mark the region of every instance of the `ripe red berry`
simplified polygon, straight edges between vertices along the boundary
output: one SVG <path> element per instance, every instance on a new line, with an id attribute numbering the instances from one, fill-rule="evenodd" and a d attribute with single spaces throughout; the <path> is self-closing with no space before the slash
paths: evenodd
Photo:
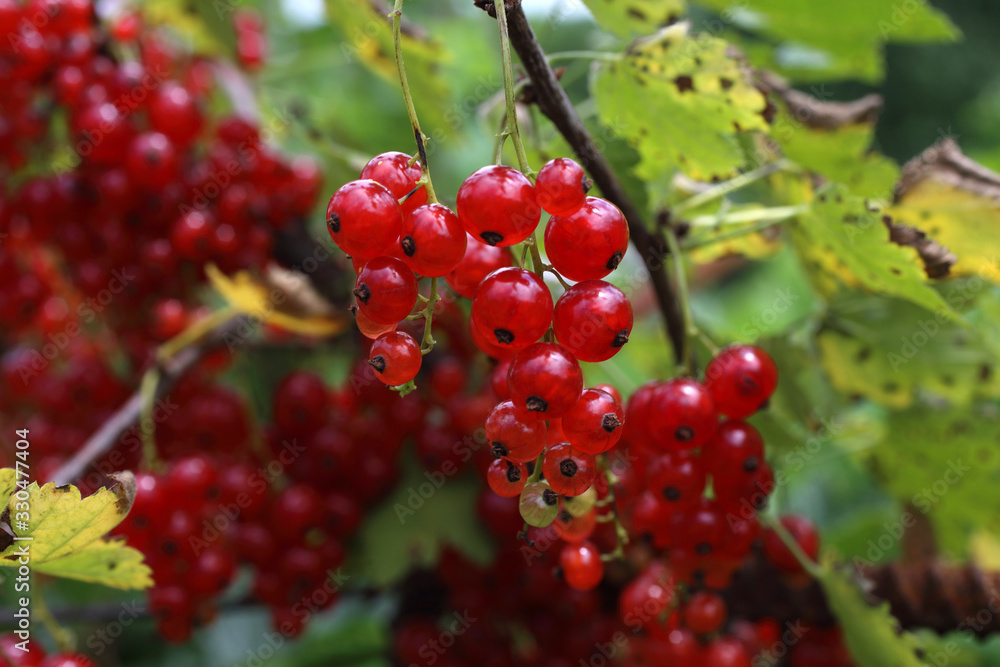
<path id="1" fill-rule="evenodd" d="M 400 245 L 404 262 L 417 274 L 429 277 L 441 277 L 454 270 L 464 257 L 467 244 L 467 235 L 455 214 L 448 208 L 440 204 L 432 204 L 419 207 L 405 217 L 400 238 Z"/>
<path id="2" fill-rule="evenodd" d="M 753 346 L 732 346 L 724 349 L 710 361 L 706 369 L 705 383 L 714 400 L 719 411 L 726 416 L 736 419 L 746 418 L 761 408 L 774 392 L 778 381 L 778 371 L 772 359 L 765 351 Z"/>
<path id="3" fill-rule="evenodd" d="M 702 664 L 706 667 L 751 667 L 752 663 L 743 645 L 738 639 L 731 637 L 720 637 L 711 642 L 703 651 Z"/>
<path id="4" fill-rule="evenodd" d="M 570 216 L 552 216 L 546 226 L 544 237 L 546 253 L 554 268 L 562 275 L 570 280 L 579 281 L 604 278 L 617 267 L 628 249 L 629 235 L 627 223 L 621 211 L 611 203 L 597 197 L 587 197 L 583 206 Z"/>
<path id="5" fill-rule="evenodd" d="M 147 132 L 137 136 L 132 140 L 126 155 L 125 165 L 128 170 L 130 179 L 138 186 L 152 189 L 161 188 L 176 179 L 179 166 L 178 156 L 172 142 L 163 134 L 155 132 Z"/>
<path id="6" fill-rule="evenodd" d="M 592 185 L 583 168 L 574 160 L 567 158 L 556 158 L 545 164 L 537 174 L 535 186 L 539 203 L 544 210 L 552 215 L 566 216 L 575 212 L 584 204 L 587 193 Z"/>
<path id="7" fill-rule="evenodd" d="M 570 587 L 579 590 L 590 590 L 596 587 L 603 577 L 604 568 L 599 551 L 594 544 L 588 541 L 575 544 L 567 544 L 560 553 L 560 564 L 565 580 Z"/>
<path id="8" fill-rule="evenodd" d="M 457 198 L 457 213 L 462 224 L 471 235 L 491 246 L 508 247 L 524 241 L 532 234 L 540 221 L 541 212 L 533 185 L 522 173 L 510 167 L 491 165 L 477 170 L 465 180 L 459 190 Z"/>
<path id="9" fill-rule="evenodd" d="M 366 338 L 373 340 L 385 333 L 396 330 L 399 322 L 387 324 L 374 321 L 359 309 L 355 309 L 354 315 L 358 329 Z"/>
<path id="10" fill-rule="evenodd" d="M 529 476 L 525 464 L 512 461 L 505 458 L 497 458 L 490 463 L 486 475 L 489 486 L 497 494 L 504 497 L 517 497 L 523 489 Z"/>
<path id="11" fill-rule="evenodd" d="M 372 344 L 368 358 L 368 362 L 375 371 L 377 376 L 381 381 L 390 386 L 397 386 L 407 383 L 416 376 L 421 366 L 422 358 L 420 347 L 411 336 L 403 332 L 393 331 L 379 336 Z"/>
<path id="12" fill-rule="evenodd" d="M 706 474 L 702 459 L 689 451 L 676 451 L 658 455 L 649 462 L 646 473 L 649 489 L 657 496 L 671 506 L 695 506 L 701 498 L 706 484 Z"/>
<path id="13" fill-rule="evenodd" d="M 287 374 L 278 385 L 273 395 L 273 413 L 275 423 L 281 432 L 293 436 L 309 436 L 320 428 L 325 420 L 328 401 L 328 394 L 322 379 L 315 374 L 303 371 L 297 371 Z"/>
<path id="14" fill-rule="evenodd" d="M 370 180 L 360 180 L 347 183 L 337 190 L 331 198 L 327 208 L 327 225 L 332 238 L 341 250 L 352 257 L 367 259 L 384 254 L 389 247 L 396 244 L 402 225 L 401 211 L 396 199 L 390 191 L 380 184 Z"/>
<path id="15" fill-rule="evenodd" d="M 383 256 L 369 260 L 359 272 L 353 293 L 357 299 L 359 310 L 373 321 L 385 324 L 394 324 L 406 318 L 413 309 L 417 299 L 417 282 L 412 270 L 401 261 L 395 258 Z"/>
<path id="16" fill-rule="evenodd" d="M 597 476 L 597 467 L 594 455 L 586 453 L 575 448 L 568 442 L 563 442 L 548 447 L 544 456 L 542 468 L 546 480 L 553 489 L 561 495 L 570 497 L 582 494 L 592 486 Z"/>
<path id="17" fill-rule="evenodd" d="M 703 385 L 690 378 L 675 378 L 659 385 L 651 395 L 648 413 L 648 424 L 660 448 L 677 450 L 692 449 L 702 446 L 710 440 L 717 426 L 717 415 L 711 396 Z"/>
<path id="18" fill-rule="evenodd" d="M 555 419 L 563 416 L 576 404 L 582 392 L 583 376 L 578 362 L 566 348 L 554 343 L 535 343 L 520 351 L 511 363 L 508 375 L 508 384 L 513 404 L 519 409 L 539 419 Z"/>
<path id="19" fill-rule="evenodd" d="M 495 271 L 512 265 L 512 258 L 508 249 L 490 246 L 478 240 L 473 236 L 466 234 L 467 244 L 463 258 L 445 278 L 449 286 L 459 295 L 469 299 L 474 297 L 476 289 L 485 277 Z"/>
<path id="20" fill-rule="evenodd" d="M 725 420 L 719 424 L 713 438 L 704 446 L 703 455 L 709 472 L 713 477 L 715 487 L 732 485 L 752 476 L 759 468 L 764 456 L 764 443 L 758 431 L 751 425 L 739 420 Z"/>
<path id="21" fill-rule="evenodd" d="M 421 176 L 421 166 L 419 160 L 410 165 L 411 156 L 404 153 L 391 151 L 377 155 L 371 159 L 361 171 L 360 178 L 372 180 L 385 186 L 397 200 L 401 199 L 413 190 Z M 428 200 L 427 192 L 425 187 L 421 187 L 408 198 L 401 206 L 403 217 L 408 216 L 416 209 L 426 204 Z"/>
<path id="22" fill-rule="evenodd" d="M 490 446 L 490 453 L 495 457 L 501 457 L 517 462 L 533 462 L 545 447 L 547 432 L 543 421 L 529 419 L 515 407 L 511 401 L 503 401 L 492 410 L 485 423 L 485 434 Z"/>
<path id="23" fill-rule="evenodd" d="M 683 611 L 684 622 L 688 628 L 697 634 L 704 635 L 712 633 L 719 629 L 726 620 L 727 610 L 725 602 L 719 595 L 706 591 L 695 592 L 688 600 Z"/>
<path id="24" fill-rule="evenodd" d="M 471 315 L 477 328 L 486 339 L 501 346 L 524 348 L 538 340 L 548 329 L 552 319 L 553 301 L 550 291 L 541 278 L 526 270 L 518 268 L 505 268 L 493 272 L 484 279 L 477 289 L 472 302 Z"/>
<path id="25" fill-rule="evenodd" d="M 625 418 L 624 410 L 619 402 L 606 392 L 595 388 L 590 388 L 583 391 L 575 405 L 562 417 L 562 427 L 567 440 L 581 451 L 596 454 L 608 451 L 616 445 L 621 437 Z"/>
<path id="26" fill-rule="evenodd" d="M 796 515 L 785 515 L 780 518 L 781 524 L 789 533 L 802 550 L 811 560 L 815 561 L 819 552 L 819 534 L 813 522 L 808 518 Z M 804 570 L 798 560 L 774 531 L 769 529 L 765 533 L 763 537 L 763 549 L 766 559 L 777 568 L 788 573 L 798 573 Z"/>
<path id="27" fill-rule="evenodd" d="M 154 130 L 167 136 L 180 148 L 188 146 L 200 133 L 204 123 L 202 114 L 195 99 L 187 88 L 175 81 L 167 81 L 155 89 L 151 97 L 148 110 L 150 124 Z"/>
<path id="28" fill-rule="evenodd" d="M 553 329 L 557 340 L 572 351 L 579 360 L 591 362 L 601 362 L 613 357 L 628 340 L 633 324 L 633 313 L 630 301 L 617 287 L 600 280 L 586 280 L 571 286 L 557 301 L 553 314 Z"/>

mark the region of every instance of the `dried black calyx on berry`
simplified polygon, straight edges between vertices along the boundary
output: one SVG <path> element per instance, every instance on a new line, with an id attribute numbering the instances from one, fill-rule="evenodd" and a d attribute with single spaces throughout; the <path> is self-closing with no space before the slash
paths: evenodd
<path id="1" fill-rule="evenodd" d="M 694 432 L 692 428 L 688 426 L 681 426 L 676 429 L 674 435 L 677 440 L 683 442 L 688 442 L 694 438 Z"/>
<path id="2" fill-rule="evenodd" d="M 546 400 L 536 396 L 529 396 L 526 401 L 526 407 L 529 412 L 546 412 L 548 405 Z"/>
<path id="3" fill-rule="evenodd" d="M 757 456 L 751 455 L 744 459 L 743 466 L 743 470 L 748 473 L 752 473 L 756 471 L 759 467 L 760 462 Z"/>
<path id="4" fill-rule="evenodd" d="M 492 441 L 490 449 L 490 454 L 495 458 L 499 458 L 506 457 L 508 453 L 507 448 L 501 442 L 497 441 Z"/>
<path id="5" fill-rule="evenodd" d="M 407 235 L 401 241 L 401 247 L 404 253 L 408 257 L 413 257 L 416 251 L 416 245 L 414 240 L 411 236 Z"/>
<path id="6" fill-rule="evenodd" d="M 623 253 L 619 251 L 613 254 L 609 259 L 606 264 L 606 268 L 609 270 L 615 270 L 619 265 L 623 257 Z"/>
<path id="7" fill-rule="evenodd" d="M 371 296 L 371 291 L 367 284 L 363 283 L 353 290 L 353 293 L 360 303 L 367 304 L 367 303 Z"/>
<path id="8" fill-rule="evenodd" d="M 494 335 L 498 343 L 502 344 L 507 345 L 511 344 L 514 340 L 514 334 L 510 331 L 506 329 L 498 328 L 493 330 Z"/>
<path id="9" fill-rule="evenodd" d="M 624 344 L 628 342 L 629 338 L 629 333 L 627 330 L 623 330 L 618 332 L 612 342 L 612 346 L 615 348 L 621 348 Z"/>
<path id="10" fill-rule="evenodd" d="M 665 499 L 672 501 L 676 501 L 681 498 L 681 494 L 680 490 L 673 486 L 669 486 L 664 488 L 662 492 Z"/>
<path id="11" fill-rule="evenodd" d="M 368 360 L 368 363 L 372 366 L 375 371 L 379 373 L 383 373 L 386 369 L 387 363 L 385 359 L 382 355 L 377 355 Z"/>
<path id="12" fill-rule="evenodd" d="M 615 413 L 607 413 L 603 416 L 601 424 L 603 429 L 608 433 L 612 433 L 623 424 L 622 423 Z"/>
<path id="13" fill-rule="evenodd" d="M 487 244 L 491 246 L 495 246 L 499 243 L 503 241 L 504 238 L 503 235 L 496 232 L 487 231 L 480 234 L 480 238 Z"/>
<path id="14" fill-rule="evenodd" d="M 558 494 L 554 490 L 550 489 L 546 489 L 542 494 L 542 498 L 546 505 L 551 506 L 555 505 L 558 501 Z"/>
<path id="15" fill-rule="evenodd" d="M 331 213 L 327 220 L 327 225 L 330 232 L 334 233 L 338 233 L 340 230 L 340 221 L 339 216 L 335 213 Z"/>
<path id="16" fill-rule="evenodd" d="M 593 186 L 593 182 L 588 176 L 584 175 L 581 180 L 581 183 L 584 193 L 588 193 Z"/>
<path id="17" fill-rule="evenodd" d="M 700 555 L 706 555 L 712 552 L 712 547 L 710 543 L 703 542 L 695 545 L 695 552 Z"/>
<path id="18" fill-rule="evenodd" d="M 574 477 L 578 471 L 578 466 L 576 462 L 571 459 L 566 459 L 559 463 L 559 469 L 561 474 L 566 477 Z"/>
<path id="19" fill-rule="evenodd" d="M 513 462 L 508 462 L 508 467 L 506 471 L 506 476 L 507 480 L 511 483 L 515 483 L 521 480 L 521 473 L 519 467 L 512 463 Z"/>

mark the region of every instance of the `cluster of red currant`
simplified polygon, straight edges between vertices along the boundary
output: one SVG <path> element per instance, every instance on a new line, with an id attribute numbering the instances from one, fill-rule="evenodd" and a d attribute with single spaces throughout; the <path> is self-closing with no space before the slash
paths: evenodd
<path id="1" fill-rule="evenodd" d="M 34 641 L 29 641 L 27 652 L 17 646 L 22 642 L 15 634 L 8 634 L 0 634 L 0 667 L 96 667 L 94 662 L 81 654 L 66 652 L 55 653 L 47 655 L 44 649 Z"/>
<path id="2" fill-rule="evenodd" d="M 6 235 L 0 261 L 0 280 L 11 287 L 0 293 L 0 316 L 5 321 L 4 336 L 36 332 L 62 338 L 76 336 L 80 319 L 112 325 L 119 342 L 138 364 L 145 363 L 150 346 L 185 326 L 194 289 L 202 282 L 204 263 L 215 262 L 225 271 L 264 266 L 271 260 L 272 232 L 311 212 L 322 183 L 317 163 L 308 158 L 285 159 L 266 144 L 255 124 L 234 116 L 212 122 L 203 111 L 214 88 L 213 63 L 178 52 L 159 30 L 144 30 L 134 14 L 121 18 L 123 36 L 133 42 L 139 58 L 128 60 L 112 58 L 90 0 L 0 1 L 0 34 L 9 35 L 0 46 L 0 171 L 18 170 L 29 161 L 54 164 L 54 174 L 28 177 L 11 191 L 0 193 L 0 232 Z M 63 122 L 70 139 L 67 145 L 56 145 Z"/>

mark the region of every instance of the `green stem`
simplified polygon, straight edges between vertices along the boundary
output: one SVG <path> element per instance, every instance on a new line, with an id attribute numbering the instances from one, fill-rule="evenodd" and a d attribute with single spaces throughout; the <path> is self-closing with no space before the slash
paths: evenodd
<path id="1" fill-rule="evenodd" d="M 31 600 L 31 610 L 34 615 L 42 624 L 54 639 L 59 650 L 63 652 L 73 652 L 76 644 L 74 634 L 60 625 L 45 601 L 41 592 L 36 590 L 33 594 Z"/>
<path id="2" fill-rule="evenodd" d="M 507 110 L 507 130 L 512 138 L 520 169 L 529 178 L 533 177 L 534 173 L 529 166 L 525 149 L 520 134 L 518 126 L 510 44 L 507 22 L 505 0 L 494 0 L 495 8 L 499 27 L 504 86 Z M 401 0 L 397 0 L 397 4 L 401 4 Z"/>
<path id="3" fill-rule="evenodd" d="M 422 312 L 425 319 L 424 331 L 421 344 L 421 353 L 425 355 L 434 349 L 435 342 L 432 331 L 433 317 L 433 311 L 436 304 L 440 299 L 438 292 L 438 277 L 432 277 L 431 282 L 430 295 Z"/>
<path id="4" fill-rule="evenodd" d="M 573 60 L 582 59 L 587 60 L 618 61 L 623 59 L 623 53 L 582 50 L 575 51 L 566 51 L 549 54 L 545 57 L 550 63 L 562 60 Z"/>
<path id="5" fill-rule="evenodd" d="M 155 439 L 155 423 L 153 419 L 153 410 L 155 403 L 157 390 L 161 377 L 160 369 L 157 365 L 147 371 L 142 379 L 140 387 L 140 419 L 139 423 L 144 458 L 148 470 L 155 472 L 160 471 L 163 467 L 159 457 Z"/>
<path id="6" fill-rule="evenodd" d="M 774 531 L 775 533 L 808 573 L 815 578 L 819 578 L 823 571 L 821 567 L 807 555 L 793 537 L 784 526 L 779 519 L 768 515 L 759 515 L 760 524 Z"/>
<path id="7" fill-rule="evenodd" d="M 690 241 L 682 244 L 681 247 L 684 250 L 689 250 L 714 244 L 715 243 L 743 236 L 761 231 L 779 224 L 786 219 L 781 219 L 764 221 L 753 225 L 732 230 L 731 231 L 707 238 Z"/>
<path id="8" fill-rule="evenodd" d="M 685 332 L 679 358 L 677 363 L 684 366 L 689 374 L 694 375 L 694 365 L 691 353 L 690 339 L 698 334 L 698 330 L 694 323 L 690 304 L 689 291 L 683 258 L 680 246 L 673 230 L 668 227 L 665 231 L 664 236 L 673 261 L 676 286 L 676 295 L 682 316 Z"/>
<path id="9" fill-rule="evenodd" d="M 606 499 L 611 509 L 611 518 L 604 521 L 613 521 L 616 534 L 616 545 L 614 550 L 601 556 L 602 561 L 608 561 L 623 558 L 625 554 L 624 548 L 629 542 L 628 534 L 620 519 L 615 499 L 614 486 L 619 480 L 611 470 L 605 455 L 599 455 L 597 459 L 599 470 L 604 474 L 608 484 L 608 492 Z"/>
<path id="10" fill-rule="evenodd" d="M 542 472 L 542 466 L 544 458 L 544 450 L 537 458 L 535 461 L 533 470 L 526 483 L 527 484 L 537 482 L 541 478 Z"/>
<path id="11" fill-rule="evenodd" d="M 809 210 L 810 204 L 772 207 L 736 211 L 719 215 L 708 214 L 694 217 L 687 221 L 691 227 L 714 227 L 724 225 L 731 225 L 762 221 L 778 222 L 783 221 L 801 214 Z"/>
<path id="12" fill-rule="evenodd" d="M 396 0 L 391 16 L 393 21 L 393 37 L 396 63 L 404 99 L 417 147 L 417 152 L 420 162 L 422 175 L 419 183 L 426 187 L 429 203 L 438 203 L 429 171 L 425 144 L 427 137 L 422 133 L 408 83 L 402 54 L 401 21 L 403 0 Z"/>
<path id="13" fill-rule="evenodd" d="M 678 219 L 686 212 L 714 200 L 725 196 L 772 174 L 789 168 L 793 164 L 789 161 L 783 159 L 776 162 L 767 164 L 709 188 L 683 201 L 672 207 L 671 212 L 673 218 Z"/>

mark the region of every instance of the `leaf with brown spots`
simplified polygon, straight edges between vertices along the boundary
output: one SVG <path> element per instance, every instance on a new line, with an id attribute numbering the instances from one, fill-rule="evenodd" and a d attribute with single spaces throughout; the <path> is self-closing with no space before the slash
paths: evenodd
<path id="1" fill-rule="evenodd" d="M 120 523 L 130 510 L 136 494 L 135 480 L 131 474 L 126 472 L 110 476 L 116 483 L 109 488 L 102 488 L 87 498 L 82 498 L 79 489 L 70 485 L 59 487 L 52 483 L 39 487 L 36 481 L 26 488 L 27 500 L 12 495 L 0 517 L 0 534 L 10 538 L 0 543 L 0 566 L 17 567 L 22 554 L 21 547 L 28 544 L 31 570 L 126 589 L 143 589 L 152 585 L 149 568 L 143 564 L 143 555 L 120 540 L 107 540 L 105 535 Z M 30 541 L 13 541 L 14 537 L 31 537 Z"/>
<path id="2" fill-rule="evenodd" d="M 597 22 L 604 28 L 624 38 L 649 35 L 658 29 L 676 21 L 684 15 L 686 7 L 685 0 L 584 0 L 584 4 L 589 8 Z"/>
<path id="3" fill-rule="evenodd" d="M 669 26 L 650 38 L 636 42 L 624 53 L 622 59 L 600 64 L 593 79 L 592 88 L 601 121 L 621 134 L 641 154 L 636 174 L 647 182 L 668 179 L 678 168 L 693 178 L 706 181 L 731 175 L 747 161 L 739 138 L 754 131 L 767 131 L 768 127 L 761 113 L 767 104 L 765 98 L 753 85 L 748 71 L 723 40 L 707 35 L 689 35 L 687 22 Z"/>

